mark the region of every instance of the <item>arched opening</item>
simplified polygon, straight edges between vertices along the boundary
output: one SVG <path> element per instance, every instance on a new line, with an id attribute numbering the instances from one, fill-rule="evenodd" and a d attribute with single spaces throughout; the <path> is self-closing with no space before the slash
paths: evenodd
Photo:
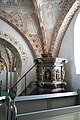
<path id="1" fill-rule="evenodd" d="M 9 89 L 17 82 L 17 78 L 20 76 L 22 68 L 22 63 L 20 55 L 16 48 L 10 43 L 4 39 L 0 38 L 0 81 L 2 85 L 2 91 L 8 91 L 8 89 Z M 6 94 L 2 92 L 2 95 Z"/>

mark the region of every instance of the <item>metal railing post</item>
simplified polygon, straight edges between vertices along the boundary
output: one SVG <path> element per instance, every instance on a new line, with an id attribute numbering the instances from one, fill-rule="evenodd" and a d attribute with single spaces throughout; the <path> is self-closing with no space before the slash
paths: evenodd
<path id="1" fill-rule="evenodd" d="M 27 93 L 26 86 L 26 75 L 25 77 L 25 97 Z"/>
<path id="2" fill-rule="evenodd" d="M 10 96 L 8 94 L 6 97 L 6 120 L 11 120 L 11 116 L 10 105 Z"/>
<path id="3" fill-rule="evenodd" d="M 15 105 L 15 101 L 11 102 L 13 101 L 10 101 L 10 96 L 8 94 L 6 97 L 6 120 L 17 120 L 17 109 Z"/>
<path id="4" fill-rule="evenodd" d="M 22 77 L 10 88 L 9 92 L 11 92 L 11 90 L 23 79 L 33 68 L 37 65 L 35 64 L 34 64 Z"/>

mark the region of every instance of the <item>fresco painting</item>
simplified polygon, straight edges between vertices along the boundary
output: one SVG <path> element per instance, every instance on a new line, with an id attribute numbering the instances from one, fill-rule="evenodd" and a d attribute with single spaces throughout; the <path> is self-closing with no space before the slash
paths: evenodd
<path id="1" fill-rule="evenodd" d="M 9 5 L 22 6 L 29 6 L 33 4 L 32 0 L 0 0 L 0 5 Z"/>
<path id="2" fill-rule="evenodd" d="M 37 29 L 35 21 L 32 17 L 32 16 L 28 14 L 27 17 L 27 31 L 31 34 L 37 34 L 38 29 Z"/>
<path id="3" fill-rule="evenodd" d="M 60 12 L 60 7 L 58 3 L 56 2 L 48 2 L 47 4 L 43 4 L 42 7 L 42 16 L 45 16 L 43 18 L 43 22 L 46 28 L 51 29 L 53 29 L 54 28 Z"/>

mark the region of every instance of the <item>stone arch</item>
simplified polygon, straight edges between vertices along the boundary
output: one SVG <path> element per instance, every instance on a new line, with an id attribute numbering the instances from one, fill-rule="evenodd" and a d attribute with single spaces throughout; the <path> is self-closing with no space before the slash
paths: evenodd
<path id="1" fill-rule="evenodd" d="M 21 62 L 21 66 L 18 67 L 23 69 L 25 64 L 27 63 L 28 59 L 27 55 L 22 45 L 17 41 L 10 35 L 2 32 L 0 30 L 0 38 L 3 40 L 5 40 L 5 43 L 3 42 L 1 43 L 7 44 L 9 43 L 13 46 L 13 50 L 15 47 L 15 49 L 19 55 L 18 54 L 18 58 L 21 58 L 19 59 Z M 12 48 L 11 46 L 10 48 Z M 0 41 L 1 42 L 1 39 Z"/>
<path id="2" fill-rule="evenodd" d="M 70 23 L 75 14 L 79 8 L 80 6 L 80 1 L 78 0 L 76 0 L 76 1 L 71 8 L 67 14 L 61 26 L 57 35 L 56 40 L 54 46 L 53 51 L 52 54 L 53 52 L 53 57 L 58 57 L 59 52 L 63 38 Z"/>
<path id="3" fill-rule="evenodd" d="M 19 58 L 15 60 L 17 61 L 16 62 L 20 64 L 17 64 L 17 67 L 18 73 L 21 73 L 22 68 L 22 64 L 21 57 L 18 52 L 16 48 L 10 43 L 4 39 L 2 38 L 0 38 L 0 44 L 1 44 L 10 50 L 12 50 L 10 51 L 14 54 L 16 54 L 16 58 Z M 9 66 L 7 66 L 8 70 L 9 71 L 10 71 Z M 3 59 L 4 59 L 4 58 L 3 57 Z M 7 64 L 7 63 L 6 62 L 6 64 Z M 8 65 L 9 65 L 9 64 L 8 63 Z"/>
<path id="4" fill-rule="evenodd" d="M 22 61 L 23 57 L 22 59 L 23 56 L 20 55 L 23 53 L 20 54 L 18 49 L 17 46 L 14 45 L 17 43 L 13 44 L 13 43 L 17 41 L 13 41 L 13 39 L 10 35 L 10 37 L 7 37 L 9 36 L 5 34 L 5 37 L 3 33 L 1 35 L 1 31 L 0 34 L 0 44 L 3 45 L 6 50 L 8 49 L 10 50 L 10 51 L 13 55 L 14 56 L 13 59 L 16 59 L 15 66 L 12 66 L 11 62 L 10 61 L 10 55 L 8 56 L 9 58 L 8 57 L 9 62 L 8 60 L 9 64 L 7 66 L 6 57 L 7 56 L 3 57 L 1 53 L 1 56 L 5 62 L 7 67 L 6 68 L 4 71 L 5 76 L 4 74 L 5 78 L 5 83 L 3 80 L 3 84 L 5 84 L 4 87 L 5 85 L 4 89 L 6 89 L 6 90 L 15 83 L 17 79 L 12 79 L 12 73 L 13 75 L 15 71 L 17 76 L 15 77 L 19 78 L 21 76 L 22 68 L 23 63 L 22 65 L 23 59 Z M 9 42 L 9 38 L 11 40 L 11 42 Z M 8 51 L 4 51 L 6 52 Z"/>
<path id="5" fill-rule="evenodd" d="M 0 38 L 1 38 L 12 44 L 14 47 L 15 49 L 16 47 L 16 49 L 20 55 L 22 60 L 22 62 L 28 62 L 27 61 L 27 55 L 24 50 L 24 49 L 20 43 L 14 39 L 11 35 L 4 33 L 0 31 Z M 26 61 L 24 61 L 24 60 L 25 60 Z"/>

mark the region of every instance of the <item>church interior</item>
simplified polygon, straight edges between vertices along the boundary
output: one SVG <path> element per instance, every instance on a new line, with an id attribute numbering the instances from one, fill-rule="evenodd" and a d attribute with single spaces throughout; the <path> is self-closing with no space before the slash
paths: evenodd
<path id="1" fill-rule="evenodd" d="M 75 120 L 80 120 L 80 74 L 80 48 L 79 44 L 80 40 L 79 30 L 80 24 L 80 0 L 22 0 L 0 0 L 0 112 L 1 120 L 44 120 L 68 120 L 66 119 Z"/>

